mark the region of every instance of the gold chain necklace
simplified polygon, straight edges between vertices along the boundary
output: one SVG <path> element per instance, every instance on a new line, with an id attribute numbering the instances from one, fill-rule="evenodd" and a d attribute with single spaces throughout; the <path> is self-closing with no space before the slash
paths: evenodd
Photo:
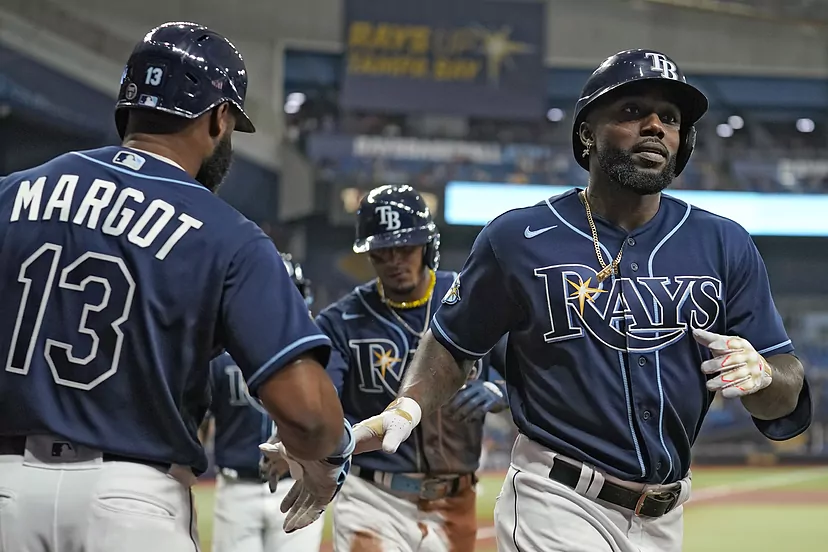
<path id="1" fill-rule="evenodd" d="M 378 292 L 383 303 L 384 303 L 393 308 L 400 309 L 410 309 L 419 307 L 425 304 L 430 299 L 436 284 L 436 275 L 434 271 L 429 268 L 429 273 L 430 281 L 426 293 L 422 298 L 412 301 L 397 302 L 390 299 L 385 296 L 381 280 L 378 277 L 376 283 Z"/>
<path id="2" fill-rule="evenodd" d="M 597 274 L 596 279 L 600 283 L 611 275 L 618 273 L 618 268 L 623 252 L 623 244 L 616 258 L 608 266 L 605 262 L 602 255 L 598 238 L 597 229 L 593 219 L 590 207 L 587 198 L 586 191 L 581 191 L 580 195 L 585 207 L 588 221 L 592 234 L 593 242 L 597 258 L 602 268 Z"/>
<path id="3" fill-rule="evenodd" d="M 399 322 L 410 332 L 421 339 L 423 338 L 428 328 L 430 322 L 433 294 L 429 298 L 425 315 L 425 323 L 422 331 L 418 332 L 411 327 L 387 302 L 386 305 L 388 309 L 397 320 Z"/>

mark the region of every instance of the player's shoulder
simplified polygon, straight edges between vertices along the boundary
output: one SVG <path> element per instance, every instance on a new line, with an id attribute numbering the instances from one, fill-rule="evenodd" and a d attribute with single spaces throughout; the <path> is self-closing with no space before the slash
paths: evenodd
<path id="1" fill-rule="evenodd" d="M 681 222 L 681 219 L 686 219 L 685 226 L 697 236 L 712 237 L 728 241 L 737 240 L 751 240 L 749 232 L 737 222 L 729 218 L 701 208 L 668 194 L 662 194 L 662 201 L 666 202 L 675 213 L 675 218 Z"/>
<path id="2" fill-rule="evenodd" d="M 457 272 L 444 270 L 436 270 L 435 273 L 436 279 L 436 283 L 439 287 L 440 284 L 446 284 L 451 285 L 457 276 Z"/>
<path id="3" fill-rule="evenodd" d="M 318 317 L 326 318 L 333 323 L 337 321 L 346 320 L 350 319 L 349 316 L 364 316 L 366 312 L 365 306 L 361 298 L 376 292 L 376 285 L 374 280 L 357 286 L 337 300 L 319 312 Z"/>
<path id="4" fill-rule="evenodd" d="M 573 188 L 562 193 L 548 198 L 533 205 L 508 210 L 488 222 L 481 232 L 491 242 L 505 241 L 507 243 L 513 243 L 516 236 L 532 237 L 534 233 L 555 228 L 564 220 L 577 200 L 578 189 Z"/>

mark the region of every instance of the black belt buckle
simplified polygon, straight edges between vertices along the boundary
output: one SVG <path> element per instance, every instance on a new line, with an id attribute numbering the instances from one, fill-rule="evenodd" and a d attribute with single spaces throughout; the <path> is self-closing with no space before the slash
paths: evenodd
<path id="1" fill-rule="evenodd" d="M 680 490 L 672 491 L 658 491 L 648 490 L 641 494 L 636 504 L 634 511 L 636 517 L 659 517 L 671 511 L 676 506 L 680 494 Z M 641 513 L 646 506 L 648 510 L 651 504 L 654 511 L 651 513 Z"/>
<path id="2" fill-rule="evenodd" d="M 449 494 L 449 488 L 453 481 L 436 478 L 430 479 L 423 479 L 418 497 L 423 500 L 435 500 L 443 498 Z"/>

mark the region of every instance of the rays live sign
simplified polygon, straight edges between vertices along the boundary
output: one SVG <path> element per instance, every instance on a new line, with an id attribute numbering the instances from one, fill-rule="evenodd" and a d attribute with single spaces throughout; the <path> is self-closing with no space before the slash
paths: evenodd
<path id="1" fill-rule="evenodd" d="M 538 118 L 544 115 L 544 56 L 545 2 L 484 0 L 345 0 L 345 73 L 340 101 L 344 108 L 404 113 L 425 113 L 498 118 Z"/>

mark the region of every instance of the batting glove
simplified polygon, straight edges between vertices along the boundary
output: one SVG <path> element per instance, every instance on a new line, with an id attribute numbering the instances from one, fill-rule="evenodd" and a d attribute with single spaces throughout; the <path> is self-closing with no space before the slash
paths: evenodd
<path id="1" fill-rule="evenodd" d="M 772 381 L 772 369 L 767 362 L 746 339 L 735 336 L 726 336 L 694 328 L 693 335 L 698 343 L 708 348 L 713 353 L 713 358 L 702 363 L 701 368 L 702 372 L 707 375 L 718 374 L 706 382 L 707 389 L 712 392 L 721 391 L 724 398 L 732 398 L 741 397 L 755 393 L 769 386 Z"/>
<path id="2" fill-rule="evenodd" d="M 394 453 L 402 442 L 408 438 L 421 419 L 421 408 L 415 400 L 407 397 L 397 399 L 388 405 L 384 411 L 377 415 L 363 421 L 354 426 L 354 435 L 356 443 L 355 454 L 382 449 L 385 453 Z"/>
<path id="3" fill-rule="evenodd" d="M 325 459 L 316 461 L 301 460 L 291 455 L 282 442 L 260 444 L 260 450 L 266 454 L 279 454 L 286 460 L 291 476 L 295 481 L 280 505 L 281 511 L 287 514 L 282 527 L 287 534 L 309 525 L 321 517 L 329 503 L 335 498 L 345 481 L 350 469 L 355 443 L 354 437 L 350 424 L 345 420 L 346 441 L 341 451 Z"/>
<path id="4" fill-rule="evenodd" d="M 260 474 L 268 483 L 271 493 L 275 493 L 278 483 L 289 471 L 289 466 L 287 461 L 283 454 L 276 449 L 275 445 L 280 442 L 277 432 L 274 432 L 265 444 L 260 445 L 260 449 L 263 453 L 259 463 Z"/>
<path id="5" fill-rule="evenodd" d="M 503 411 L 508 405 L 503 388 L 491 381 L 472 380 L 466 383 L 454 396 L 446 407 L 452 417 L 461 422 L 476 422 L 482 420 L 487 413 Z"/>

